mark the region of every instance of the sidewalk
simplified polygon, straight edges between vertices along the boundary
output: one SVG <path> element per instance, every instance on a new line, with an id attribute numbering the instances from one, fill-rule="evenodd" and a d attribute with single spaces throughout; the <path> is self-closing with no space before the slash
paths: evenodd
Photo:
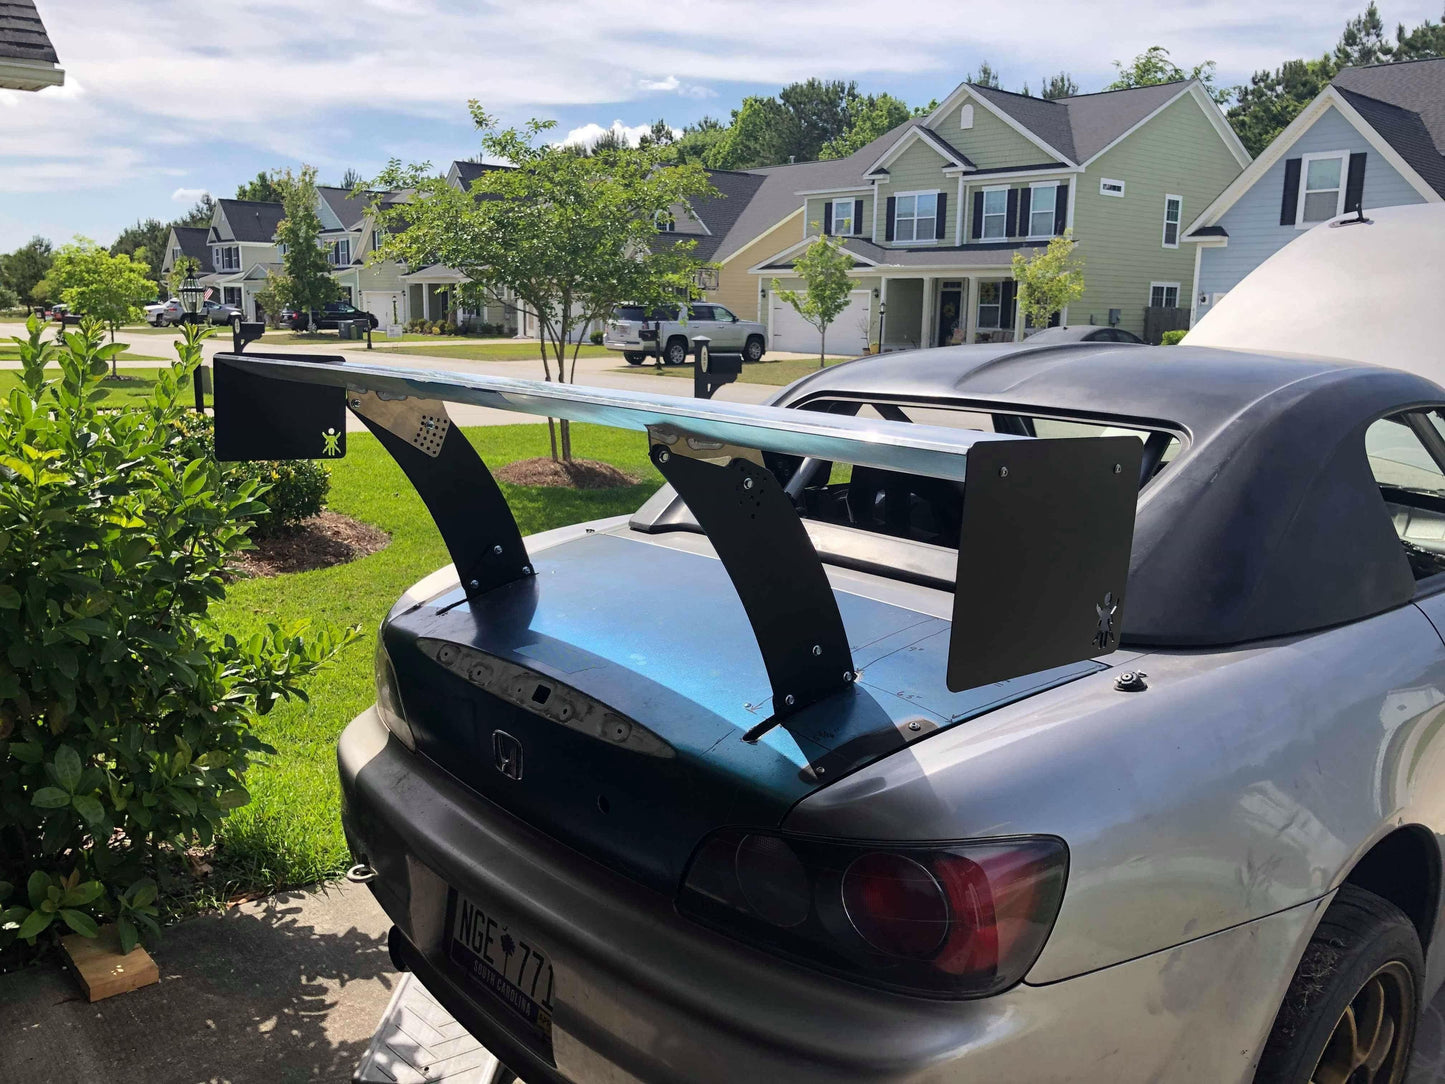
<path id="1" fill-rule="evenodd" d="M 343 883 L 306 893 L 290 893 L 240 906 L 220 915 L 202 916 L 169 928 L 153 953 L 162 974 L 160 983 L 91 1005 L 84 1001 L 70 976 L 56 964 L 0 976 L 0 1081 L 33 1084 L 95 1084 L 106 1081 L 158 1084 L 301 1084 L 349 1081 L 397 982 L 384 945 L 388 921 L 365 887 Z"/>

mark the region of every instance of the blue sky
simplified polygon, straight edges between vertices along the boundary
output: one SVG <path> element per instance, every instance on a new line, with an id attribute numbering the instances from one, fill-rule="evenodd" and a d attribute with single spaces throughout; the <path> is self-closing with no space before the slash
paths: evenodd
<path id="1" fill-rule="evenodd" d="M 864 92 L 888 91 L 914 104 L 941 97 L 987 59 L 1011 90 L 1065 68 L 1085 91 L 1100 89 L 1112 76 L 1111 63 L 1162 43 L 1182 66 L 1214 59 L 1223 85 L 1242 81 L 1252 70 L 1329 49 L 1361 0 L 1150 0 L 1034 0 L 994 6 L 918 0 L 904 8 L 874 0 L 718 0 L 661 4 L 632 0 L 311 0 L 235 0 L 222 6 L 163 0 L 37 0 L 67 74 L 67 85 L 34 94 L 0 91 L 0 252 L 38 232 L 60 242 L 80 233 L 106 242 L 139 217 L 170 219 L 203 190 L 224 197 L 259 170 L 310 163 L 334 183 L 350 165 L 371 176 L 391 157 L 442 164 L 477 149 L 464 104 L 475 97 L 509 123 L 535 116 L 557 120 L 559 138 L 613 125 L 640 126 L 663 116 L 676 127 L 708 113 L 724 118 L 745 94 L 768 92 L 807 76 L 855 79 Z M 1440 17 L 1439 2 L 1385 2 L 1381 10 L 1388 26 Z"/>

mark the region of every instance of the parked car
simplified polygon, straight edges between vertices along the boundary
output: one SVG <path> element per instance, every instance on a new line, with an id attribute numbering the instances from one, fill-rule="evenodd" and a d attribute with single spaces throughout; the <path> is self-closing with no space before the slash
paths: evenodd
<path id="1" fill-rule="evenodd" d="M 292 307 L 283 308 L 279 318 L 281 326 L 294 330 L 319 329 L 336 329 L 342 321 L 363 320 L 374 330 L 379 324 L 378 318 L 369 312 L 359 309 L 347 301 L 326 302 L 321 308 L 304 312 Z"/>
<path id="2" fill-rule="evenodd" d="M 179 322 L 179 316 L 183 310 L 179 298 L 173 297 L 166 301 L 159 301 L 145 306 L 146 321 L 156 327 L 163 327 Z"/>
<path id="3" fill-rule="evenodd" d="M 65 325 L 79 325 L 83 314 L 69 312 L 69 307 L 61 302 L 44 309 L 44 318 L 49 321 Z"/>
<path id="4" fill-rule="evenodd" d="M 234 325 L 244 321 L 245 317 L 244 313 L 239 307 L 210 300 L 203 301 L 202 314 L 206 322 L 215 325 Z"/>
<path id="5" fill-rule="evenodd" d="M 691 353 L 691 337 L 702 335 L 710 337 L 710 352 L 741 355 L 744 361 L 756 362 L 764 356 L 766 349 L 766 327 L 761 323 L 741 320 L 725 307 L 714 303 L 693 302 L 684 305 L 655 308 L 650 313 L 641 305 L 619 305 L 604 330 L 603 344 L 607 349 L 622 353 L 629 364 L 640 365 L 649 357 L 659 357 L 663 364 L 683 364 Z M 643 332 L 656 332 L 656 338 L 643 338 Z"/>
<path id="6" fill-rule="evenodd" d="M 1091 325 L 1072 325 L 1046 328 L 1029 335 L 1024 341 L 1031 346 L 1049 345 L 1068 342 L 1109 342 L 1143 344 L 1144 340 L 1131 332 L 1121 328 Z"/>

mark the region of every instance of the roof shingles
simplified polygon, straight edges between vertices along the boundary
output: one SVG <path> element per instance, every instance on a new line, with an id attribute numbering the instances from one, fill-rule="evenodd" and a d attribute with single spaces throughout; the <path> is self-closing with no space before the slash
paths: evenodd
<path id="1" fill-rule="evenodd" d="M 58 63 L 58 58 L 33 0 L 0 0 L 0 57 L 52 63 Z"/>

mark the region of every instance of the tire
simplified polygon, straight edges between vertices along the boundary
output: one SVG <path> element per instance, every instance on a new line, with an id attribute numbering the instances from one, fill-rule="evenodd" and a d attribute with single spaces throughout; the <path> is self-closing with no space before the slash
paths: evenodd
<path id="1" fill-rule="evenodd" d="M 765 344 L 761 336 L 751 336 L 747 339 L 742 355 L 743 361 L 747 363 L 755 363 L 761 360 L 765 352 Z"/>
<path id="2" fill-rule="evenodd" d="M 664 363 L 674 365 L 686 364 L 688 355 L 688 347 L 687 340 L 678 336 L 668 340 L 664 354 Z"/>
<path id="3" fill-rule="evenodd" d="M 1307 946 L 1261 1056 L 1254 1084 L 1307 1084 L 1311 1079 L 1361 1081 L 1371 1084 L 1398 1084 L 1404 1079 L 1416 1034 L 1424 969 L 1423 953 L 1416 928 L 1398 907 L 1374 894 L 1349 884 L 1342 886 Z M 1352 1023 L 1358 1030 L 1352 1043 L 1349 1029 Z"/>
<path id="4" fill-rule="evenodd" d="M 636 366 L 642 364 L 646 359 L 647 355 L 640 352 L 624 352 L 624 357 L 628 364 Z"/>

